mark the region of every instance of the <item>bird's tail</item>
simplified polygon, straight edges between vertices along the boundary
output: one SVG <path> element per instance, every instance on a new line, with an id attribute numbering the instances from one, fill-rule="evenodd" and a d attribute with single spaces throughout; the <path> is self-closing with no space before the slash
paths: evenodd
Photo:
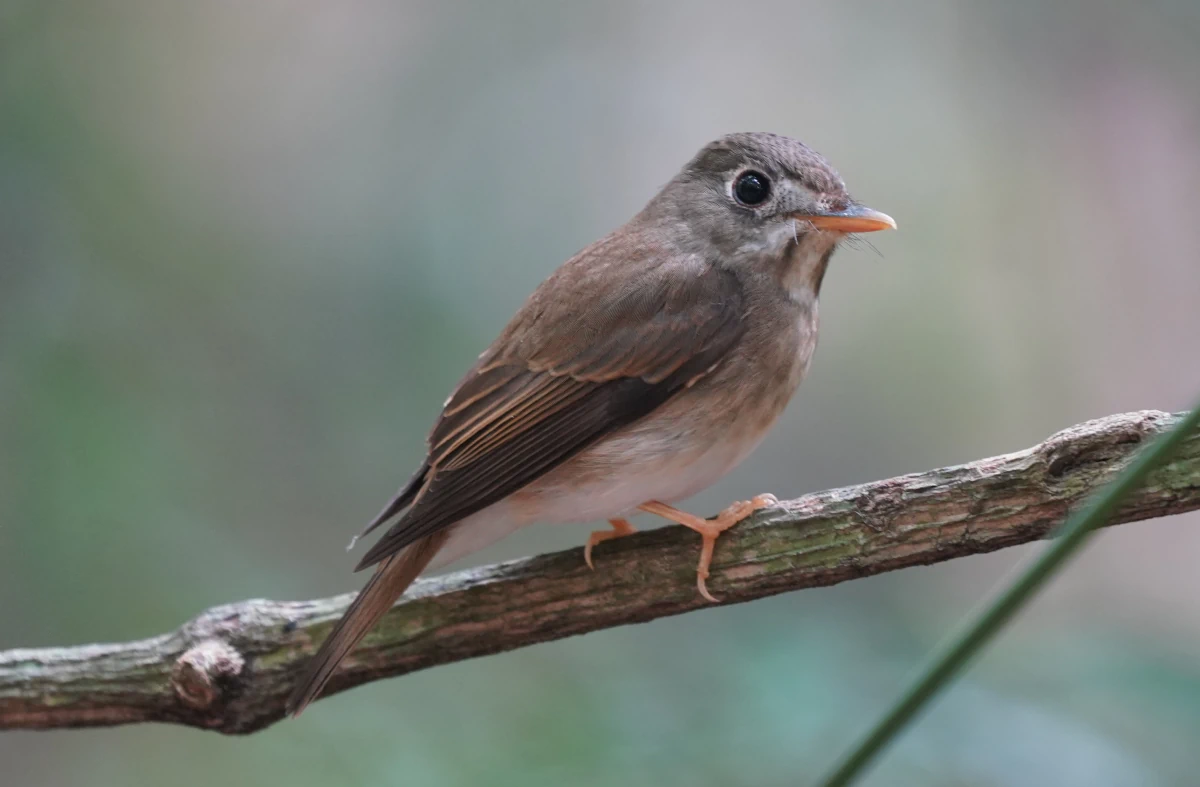
<path id="1" fill-rule="evenodd" d="M 387 612 L 395 601 L 426 567 L 444 543 L 448 533 L 441 531 L 417 540 L 397 554 L 381 562 L 373 575 L 349 607 L 308 665 L 285 705 L 288 713 L 297 717 L 309 703 L 315 700 L 340 663 Z"/>

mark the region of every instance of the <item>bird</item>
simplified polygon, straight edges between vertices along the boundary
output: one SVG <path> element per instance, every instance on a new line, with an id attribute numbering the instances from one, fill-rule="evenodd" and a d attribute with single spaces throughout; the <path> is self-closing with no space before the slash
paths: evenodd
<path id="1" fill-rule="evenodd" d="M 355 568 L 375 571 L 307 665 L 286 704 L 287 711 L 296 716 L 318 696 L 341 662 L 423 571 L 452 562 L 530 524 L 608 521 L 611 528 L 591 533 L 583 557 L 592 568 L 595 545 L 635 531 L 627 517 L 640 510 L 688 527 L 702 536 L 696 588 L 705 599 L 715 601 L 706 584 L 717 536 L 757 510 L 778 503 L 770 494 L 734 503 L 709 520 L 673 507 L 726 475 L 757 446 L 793 395 L 810 366 L 818 335 L 818 296 L 833 252 L 848 235 L 896 228 L 894 219 L 851 198 L 841 178 L 825 158 L 797 139 L 770 133 L 730 133 L 704 146 L 628 223 L 569 258 L 540 285 L 452 391 L 430 433 L 424 462 L 359 536 L 391 523 Z"/>

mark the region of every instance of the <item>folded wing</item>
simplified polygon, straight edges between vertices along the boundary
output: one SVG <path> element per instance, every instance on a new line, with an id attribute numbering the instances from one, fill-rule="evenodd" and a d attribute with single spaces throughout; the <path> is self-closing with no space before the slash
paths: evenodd
<path id="1" fill-rule="evenodd" d="M 372 566 L 423 537 L 439 531 L 522 488 L 608 434 L 647 415 L 685 387 L 714 369 L 742 336 L 743 295 L 736 275 L 700 259 L 666 258 L 659 264 L 610 258 L 602 242 L 568 262 L 532 296 L 503 333 L 456 388 L 431 434 L 428 459 L 416 476 L 371 528 L 411 505 L 367 553 L 357 568 Z M 612 277 L 603 270 L 617 264 L 642 273 Z M 623 281 L 620 292 L 603 291 L 606 282 Z"/>

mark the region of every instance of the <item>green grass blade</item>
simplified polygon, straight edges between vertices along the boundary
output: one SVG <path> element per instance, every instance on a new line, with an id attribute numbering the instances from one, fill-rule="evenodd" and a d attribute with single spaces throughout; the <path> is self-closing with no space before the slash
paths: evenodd
<path id="1" fill-rule="evenodd" d="M 974 620 L 934 655 L 918 677 L 879 721 L 819 784 L 823 787 L 844 787 L 860 776 L 868 764 L 892 741 L 926 704 L 958 674 L 966 664 L 1047 582 L 1079 548 L 1093 531 L 1105 523 L 1125 499 L 1143 483 L 1151 471 L 1168 461 L 1200 423 L 1199 403 L 1173 430 L 1160 436 L 1138 454 L 1126 469 L 1104 489 L 1098 491 L 1087 505 L 1068 518 L 1057 536 L 1037 559 Z"/>

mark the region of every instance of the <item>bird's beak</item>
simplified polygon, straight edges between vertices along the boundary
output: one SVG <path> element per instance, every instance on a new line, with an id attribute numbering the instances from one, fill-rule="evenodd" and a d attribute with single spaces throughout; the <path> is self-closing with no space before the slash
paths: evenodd
<path id="1" fill-rule="evenodd" d="M 807 222 L 816 229 L 849 233 L 865 233 L 897 228 L 896 222 L 888 215 L 862 205 L 854 204 L 842 211 L 823 213 L 794 213 L 794 218 Z"/>

